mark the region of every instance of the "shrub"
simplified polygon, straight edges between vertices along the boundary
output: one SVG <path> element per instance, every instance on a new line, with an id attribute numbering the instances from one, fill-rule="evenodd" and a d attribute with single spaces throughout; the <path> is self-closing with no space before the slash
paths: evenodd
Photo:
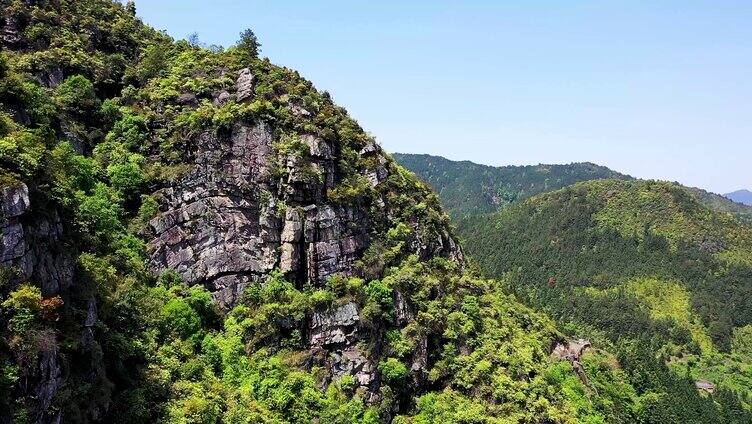
<path id="1" fill-rule="evenodd" d="M 373 323 L 380 319 L 390 319 L 393 312 L 392 290 L 389 285 L 380 280 L 375 280 L 368 283 L 365 290 L 366 296 L 366 303 L 363 309 L 364 319 Z"/>
<path id="2" fill-rule="evenodd" d="M 402 385 L 408 376 L 408 369 L 402 362 L 395 358 L 388 358 L 387 360 L 379 363 L 378 368 L 381 373 L 382 378 L 389 384 L 394 385 Z"/>
<path id="3" fill-rule="evenodd" d="M 45 151 L 45 147 L 44 140 L 38 131 L 20 131 L 14 132 L 4 137 L 0 138 L 0 163 L 16 170 L 23 175 L 30 176 L 36 171 L 39 165 Z"/>
<path id="4" fill-rule="evenodd" d="M 41 290 L 37 287 L 27 284 L 23 284 L 15 290 L 11 292 L 8 298 L 1 304 L 5 308 L 12 310 L 12 316 L 9 323 L 12 330 L 17 333 L 26 333 L 36 325 L 40 310 L 42 301 Z"/>
<path id="5" fill-rule="evenodd" d="M 118 193 L 103 183 L 96 184 L 91 195 L 87 195 L 82 192 L 77 193 L 78 209 L 78 223 L 85 234 L 93 235 L 99 241 L 105 243 L 114 240 L 115 236 L 122 230 L 122 225 L 120 219 L 123 213 L 120 203 L 120 199 Z"/>
<path id="6" fill-rule="evenodd" d="M 145 183 L 145 176 L 143 168 L 145 162 L 145 158 L 138 154 L 130 154 L 124 162 L 111 164 L 107 168 L 107 173 L 111 183 L 114 188 L 120 191 L 125 201 L 132 201 L 138 197 Z"/>
<path id="7" fill-rule="evenodd" d="M 96 111 L 99 107 L 99 101 L 96 96 L 92 82 L 82 75 L 75 75 L 69 77 L 58 86 L 56 90 L 56 99 L 62 108 L 71 113 L 82 116 Z"/>
<path id="8" fill-rule="evenodd" d="M 179 299 L 171 299 L 162 307 L 161 316 L 163 329 L 168 333 L 173 332 L 182 338 L 186 339 L 195 334 L 201 329 L 201 319 L 197 312 L 187 303 L 183 300 Z"/>

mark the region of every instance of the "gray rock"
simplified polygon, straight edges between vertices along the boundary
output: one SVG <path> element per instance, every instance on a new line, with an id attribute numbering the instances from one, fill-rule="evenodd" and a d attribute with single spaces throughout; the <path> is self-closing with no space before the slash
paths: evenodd
<path id="1" fill-rule="evenodd" d="M 290 105 L 290 109 L 293 114 L 294 115 L 300 117 L 306 117 L 311 116 L 311 112 L 301 106 L 295 104 L 291 104 L 293 105 Z"/>
<path id="2" fill-rule="evenodd" d="M 310 150 L 310 154 L 315 157 L 326 159 L 332 159 L 332 150 L 330 146 L 322 139 L 313 135 L 307 134 L 301 135 L 301 141 L 308 145 Z"/>
<path id="3" fill-rule="evenodd" d="M 372 211 L 379 206 L 386 207 L 384 200 L 376 197 L 375 206 L 359 203 L 331 204 L 326 191 L 342 181 L 337 149 L 326 140 L 310 134 L 300 136 L 311 154 L 289 153 L 284 155 L 274 149 L 280 135 L 270 125 L 238 123 L 228 132 L 207 130 L 191 141 L 196 150 L 190 153 L 193 169 L 154 194 L 161 212 L 151 220 L 143 235 L 148 241 L 149 266 L 156 273 L 170 267 L 179 272 L 188 284 L 201 284 L 211 291 L 220 308 L 227 310 L 237 303 L 246 287 L 252 283 L 264 284 L 277 268 L 297 287 L 324 287 L 333 276 L 348 277 L 362 273 L 355 265 L 371 244 L 374 228 L 385 223 L 373 221 L 383 218 Z M 379 391 L 378 356 L 371 357 L 358 347 L 370 336 L 370 331 L 361 327 L 358 304 L 351 302 L 325 311 L 317 311 L 301 322 L 291 319 L 285 324 L 306 334 L 305 346 L 311 353 L 310 363 L 328 371 L 329 379 L 350 374 L 356 378 L 368 401 L 377 401 Z M 461 251 L 448 231 L 430 231 L 420 239 L 411 240 L 407 247 L 423 259 L 436 255 L 461 260 Z M 389 162 L 375 143 L 368 143 L 360 150 L 363 155 L 382 155 L 371 162 L 377 165 L 362 174 L 375 186 L 388 179 Z M 422 339 L 410 362 L 414 379 L 424 379 L 427 362 L 427 340 Z M 415 319 L 412 304 L 399 292 L 395 297 L 397 324 L 402 327 Z M 245 92 L 249 97 L 252 89 L 252 75 L 246 69 L 239 77 L 238 96 Z M 417 229 L 421 222 L 408 222 Z"/>
<path id="4" fill-rule="evenodd" d="M 22 183 L 16 186 L 6 187 L 2 188 L 2 212 L 6 218 L 15 217 L 19 216 L 26 212 L 30 205 L 28 187 Z"/>
<path id="5" fill-rule="evenodd" d="M 222 92 L 218 94 L 214 100 L 214 105 L 220 106 L 228 102 L 232 97 L 227 91 L 222 91 Z"/>
<path id="6" fill-rule="evenodd" d="M 567 342 L 566 344 L 562 343 L 558 343 L 554 348 L 551 354 L 552 357 L 559 360 L 568 360 L 572 365 L 573 369 L 583 384 L 590 387 L 589 381 L 584 368 L 581 362 L 581 358 L 587 348 L 591 347 L 590 341 L 585 339 L 576 339 Z"/>
<path id="7" fill-rule="evenodd" d="M 23 184 L 3 188 L 0 200 L 0 266 L 13 268 L 17 274 L 10 284 L 15 284 L 25 281 L 33 281 L 40 285 L 44 296 L 52 296 L 58 293 L 61 289 L 69 287 L 73 279 L 73 260 L 69 251 L 63 245 L 63 225 L 56 210 L 32 211 L 28 187 Z"/>
<path id="8" fill-rule="evenodd" d="M 249 68 L 245 68 L 240 71 L 237 79 L 236 88 L 237 92 L 236 95 L 236 99 L 239 103 L 249 99 L 253 96 L 254 82 L 254 77 Z"/>
<path id="9" fill-rule="evenodd" d="M 195 94 L 193 93 L 183 93 L 178 97 L 177 101 L 179 104 L 186 105 L 197 105 L 197 98 Z"/>
<path id="10" fill-rule="evenodd" d="M 370 140 L 366 142 L 365 146 L 361 149 L 359 153 L 362 155 L 367 155 L 376 153 L 380 150 L 379 149 L 376 143 Z"/>
<path id="11" fill-rule="evenodd" d="M 332 311 L 314 313 L 310 326 L 310 341 L 312 345 L 320 345 L 341 344 L 352 339 L 354 327 L 360 319 L 358 313 L 357 306 L 353 301 L 337 308 Z"/>

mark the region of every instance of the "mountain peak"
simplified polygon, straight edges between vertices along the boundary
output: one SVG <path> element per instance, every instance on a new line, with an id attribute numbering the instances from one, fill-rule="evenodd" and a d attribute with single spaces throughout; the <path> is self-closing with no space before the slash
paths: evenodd
<path id="1" fill-rule="evenodd" d="M 735 202 L 750 206 L 752 206 L 752 191 L 745 189 L 741 189 L 728 193 L 724 194 L 725 197 Z"/>

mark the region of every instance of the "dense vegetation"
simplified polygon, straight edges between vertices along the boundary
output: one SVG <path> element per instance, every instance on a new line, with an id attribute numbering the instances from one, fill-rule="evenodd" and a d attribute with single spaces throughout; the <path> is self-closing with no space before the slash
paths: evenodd
<path id="1" fill-rule="evenodd" d="M 466 161 L 454 161 L 441 157 L 422 154 L 405 154 L 397 153 L 393 156 L 404 167 L 415 173 L 438 193 L 444 206 L 452 217 L 459 218 L 497 212 L 509 205 L 519 202 L 538 194 L 553 191 L 581 181 L 601 179 L 631 179 L 631 177 L 592 163 L 576 163 L 564 165 L 541 165 L 493 167 Z M 722 212 L 730 212 L 747 221 L 752 223 L 752 207 L 741 202 L 735 202 L 726 197 L 697 188 L 687 188 L 702 203 L 714 210 Z"/>
<path id="2" fill-rule="evenodd" d="M 580 181 L 608 178 L 628 179 L 629 177 L 604 167 L 590 163 L 576 163 L 565 165 L 542 165 L 494 167 L 476 164 L 468 161 L 456 162 L 437 156 L 395 153 L 394 157 L 400 164 L 415 173 L 438 193 L 444 206 L 453 217 L 457 218 L 498 211 L 511 204 L 521 201 L 537 194 L 555 190 Z"/>
<path id="3" fill-rule="evenodd" d="M 738 399 L 747 411 L 752 401 L 752 360 L 747 349 L 752 321 L 752 229 L 730 213 L 716 212 L 700 203 L 692 192 L 675 184 L 649 181 L 602 180 L 579 183 L 555 192 L 540 195 L 493 215 L 471 217 L 460 223 L 460 231 L 469 252 L 489 274 L 504 279 L 511 290 L 528 303 L 548 311 L 567 332 L 590 337 L 596 345 L 611 346 L 624 368 L 637 367 L 628 372 L 630 382 L 637 387 L 662 381 L 658 392 L 678 401 L 663 405 L 664 411 L 681 422 L 694 407 L 699 414 L 704 401 L 691 387 L 691 380 L 707 380 L 717 384 L 714 399 Z M 642 357 L 631 357 L 636 349 L 642 351 Z"/>
<path id="4" fill-rule="evenodd" d="M 50 269 L 72 262 L 71 285 L 58 286 L 28 278 L 23 269 L 4 265 L 0 278 L 0 422 L 340 423 L 521 422 L 655 422 L 658 403 L 632 389 L 610 355 L 601 353 L 586 360 L 596 387 L 587 387 L 567 363 L 549 360 L 549 348 L 562 337 L 550 320 L 503 293 L 500 281 L 481 279 L 466 270 L 462 258 L 418 257 L 409 249 L 411 242 L 447 229 L 447 218 L 422 182 L 390 160 L 378 165 L 358 156 L 357 149 L 372 141 L 346 112 L 293 71 L 258 57 L 259 43 L 252 31 L 244 31 L 237 47 L 203 47 L 197 40 L 175 41 L 147 27 L 135 17 L 135 7 L 102 0 L 50 1 L 2 0 L 3 51 L 0 57 L 0 183 L 4 196 L 27 186 L 32 207 L 21 219 L 23 224 L 52 234 L 60 223 L 62 237 L 36 241 L 34 248 L 61 260 Z M 331 277 L 323 287 L 294 284 L 279 273 L 246 288 L 239 303 L 229 311 L 220 311 L 205 286 L 188 284 L 172 269 L 157 274 L 150 270 L 142 232 L 159 207 L 152 193 L 177 181 L 191 170 L 197 134 L 207 131 L 221 133 L 238 122 L 262 122 L 275 128 L 275 153 L 311 154 L 296 135 L 311 133 L 333 142 L 345 159 L 338 164 L 343 179 L 326 195 L 329 202 L 373 205 L 375 241 L 359 261 L 360 275 Z M 312 360 L 317 353 L 306 349 L 303 330 L 312 315 L 351 302 L 357 303 L 369 340 L 361 349 L 379 360 L 377 370 L 381 384 L 377 398 L 368 398 L 349 374 L 332 381 Z M 217 94 L 234 86 L 240 69 L 250 67 L 255 79 L 253 101 L 215 101 Z M 390 178 L 374 188 L 361 173 L 377 166 L 388 166 Z M 321 178 L 314 167 L 302 160 L 298 165 L 304 178 Z M 409 320 L 397 308 L 399 296 L 415 307 Z M 410 364 L 417 351 L 425 353 L 426 363 Z M 283 167 L 272 170 L 275 178 L 286 177 Z M 309 111 L 295 115 L 293 106 Z"/>
<path id="5" fill-rule="evenodd" d="M 737 396 L 746 381 L 743 373 L 711 397 L 700 397 L 686 377 L 669 371 L 647 344 L 610 342 L 608 337 L 582 359 L 588 380 L 581 379 L 569 361 L 552 361 L 548 351 L 564 338 L 551 319 L 505 294 L 518 281 L 507 274 L 495 281 L 477 277 L 460 258 L 415 253 L 412 244 L 449 230 L 438 201 L 416 177 L 386 157 L 381 164 L 356 153 L 373 141 L 346 112 L 295 72 L 259 57 L 260 44 L 251 30 L 244 30 L 236 47 L 203 46 L 195 39 L 175 41 L 139 22 L 133 2 L 124 5 L 106 0 L 2 0 L 3 51 L 0 55 L 0 187 L 4 197 L 28 187 L 31 208 L 20 217 L 1 215 L 3 225 L 23 225 L 43 235 L 31 246 L 42 257 L 56 259 L 41 269 L 64 269 L 70 260 L 70 285 L 49 284 L 56 279 L 9 265 L 0 268 L 0 422 L 339 423 L 478 423 L 749 422 Z M 312 149 L 300 141 L 299 134 L 313 134 L 338 146 L 340 181 L 326 193 L 327 203 L 364 205 L 371 210 L 373 243 L 357 262 L 358 275 L 330 277 L 323 286 L 301 285 L 274 271 L 265 281 L 249 284 L 232 310 L 221 311 L 204 284 L 189 284 L 174 270 L 154 273 L 145 252 L 144 228 L 160 209 L 154 193 L 177 182 L 192 170 L 198 133 L 222 134 L 240 123 L 264 123 L 275 130 L 273 178 L 289 178 L 280 158 L 293 153 L 303 181 L 321 179 L 320 171 L 308 161 Z M 664 292 L 654 289 L 653 280 L 631 280 L 626 287 L 654 308 L 656 317 L 675 317 L 677 325 L 663 327 L 677 347 L 670 366 L 710 376 L 750 356 L 750 331 L 743 316 L 722 316 L 732 329 L 712 331 L 686 313 L 691 286 L 663 309 Z M 378 392 L 373 398 L 349 374 L 333 380 L 329 371 L 313 365 L 319 352 L 307 348 L 304 331 L 313 316 L 353 302 L 359 308 L 362 330 L 369 334 L 361 349 L 377 360 Z M 713 260 L 746 270 L 745 239 L 729 217 L 722 228 L 735 237 Z M 249 68 L 255 79 L 252 100 L 219 99 L 223 91 L 232 90 L 243 68 Z M 375 187 L 362 175 L 384 167 L 390 177 Z M 733 352 L 712 363 L 703 348 Z M 693 342 L 699 347 L 682 356 L 675 354 Z M 612 288 L 604 285 L 598 295 L 609 298 Z M 408 302 L 412 307 L 409 315 L 398 307 Z M 678 238 L 665 244 L 682 246 Z"/>

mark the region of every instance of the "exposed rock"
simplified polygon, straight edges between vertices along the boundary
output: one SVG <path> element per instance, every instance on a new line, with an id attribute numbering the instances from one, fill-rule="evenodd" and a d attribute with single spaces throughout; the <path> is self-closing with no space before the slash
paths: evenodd
<path id="1" fill-rule="evenodd" d="M 715 238 L 710 237 L 706 237 L 698 243 L 698 247 L 700 251 L 710 254 L 715 254 L 720 252 L 726 248 L 725 244 L 723 240 Z"/>
<path id="2" fill-rule="evenodd" d="M 376 153 L 380 150 L 379 149 L 376 143 L 370 140 L 369 140 L 364 147 L 360 150 L 359 154 L 363 155 L 367 155 L 371 154 Z"/>
<path id="3" fill-rule="evenodd" d="M 23 41 L 22 31 L 19 28 L 18 22 L 16 18 L 10 18 L 6 20 L 5 24 L 2 29 L 0 36 L 4 44 L 10 47 L 16 47 L 20 45 Z"/>
<path id="4" fill-rule="evenodd" d="M 564 359 L 569 360 L 574 360 L 579 361 L 585 350 L 591 346 L 590 341 L 585 339 L 578 339 L 567 342 L 566 344 L 562 343 L 558 343 L 552 351 L 552 356 L 557 359 L 562 360 Z"/>
<path id="5" fill-rule="evenodd" d="M 711 394 L 715 391 L 716 387 L 716 385 L 710 381 L 704 380 L 700 379 L 702 380 L 699 380 L 695 381 L 695 385 L 698 390 L 702 390 L 707 392 Z"/>
<path id="6" fill-rule="evenodd" d="M 226 91 L 223 91 L 218 94 L 214 100 L 214 105 L 220 106 L 224 104 L 232 98 L 231 94 Z"/>
<path id="7" fill-rule="evenodd" d="M 16 217 L 26 212 L 30 205 L 28 187 L 22 183 L 20 185 L 8 187 L 4 187 L 2 190 L 2 212 L 6 218 Z"/>
<path id="8" fill-rule="evenodd" d="M 238 125 L 226 141 L 212 132 L 201 134 L 196 155 L 197 168 L 172 186 L 155 193 L 164 212 L 150 221 L 151 240 L 148 246 L 153 270 L 158 271 L 167 268 L 176 269 L 190 284 L 203 283 L 212 290 L 223 308 L 232 305 L 245 285 L 252 281 L 263 281 L 275 267 L 279 266 L 283 271 L 298 274 L 314 285 L 322 285 L 328 277 L 336 273 L 351 275 L 354 271 L 354 262 L 369 244 L 367 211 L 357 207 L 324 205 L 320 207 L 313 206 L 299 210 L 292 206 L 288 207 L 284 221 L 278 216 L 277 205 L 281 202 L 294 203 L 302 200 L 324 203 L 325 181 L 297 183 L 296 179 L 288 180 L 279 187 L 269 174 L 273 161 L 271 129 L 264 125 L 250 127 Z M 323 157 L 331 154 L 323 141 L 310 137 L 310 142 Z M 292 169 L 299 169 L 304 165 L 295 163 Z M 273 196 L 282 192 L 282 200 Z"/>
<path id="9" fill-rule="evenodd" d="M 357 345 L 359 337 L 357 325 L 360 319 L 356 303 L 351 302 L 325 312 L 318 312 L 313 315 L 310 326 L 310 344 L 315 349 L 324 348 L 328 349 L 328 355 L 324 360 L 326 367 L 330 371 L 332 378 L 338 378 L 345 375 L 350 375 L 354 376 L 359 385 L 367 390 L 369 401 L 375 401 L 375 393 L 371 390 L 377 374 L 376 366 L 372 360 L 364 356 Z"/>
<path id="10" fill-rule="evenodd" d="M 236 95 L 236 99 L 239 103 L 249 99 L 253 96 L 254 82 L 254 78 L 252 73 L 249 68 L 245 68 L 240 71 L 237 79 L 236 88 L 237 91 Z"/>
<path id="11" fill-rule="evenodd" d="M 423 335 L 419 340 L 416 351 L 414 353 L 411 365 L 411 372 L 416 373 L 427 373 L 428 354 L 427 343 L 427 338 Z"/>
<path id="12" fill-rule="evenodd" d="M 332 159 L 332 150 L 330 146 L 322 139 L 313 135 L 306 134 L 301 136 L 301 141 L 302 141 L 309 146 L 310 152 L 311 155 L 318 158 L 328 159 Z"/>
<path id="13" fill-rule="evenodd" d="M 293 103 L 290 107 L 291 112 L 296 116 L 301 117 L 307 117 L 311 115 L 311 112 L 301 106 L 294 104 Z"/>
<path id="14" fill-rule="evenodd" d="M 41 84 L 45 85 L 49 88 L 55 88 L 60 85 L 63 81 L 65 76 L 62 69 L 59 67 L 54 67 L 41 71 L 37 76 Z"/>
<path id="15" fill-rule="evenodd" d="M 589 381 L 584 369 L 580 360 L 586 349 L 592 346 L 591 345 L 590 341 L 585 339 L 578 339 L 567 342 L 566 344 L 558 343 L 553 350 L 551 356 L 559 360 L 567 360 L 571 363 L 574 370 L 584 385 L 589 386 Z"/>
<path id="16" fill-rule="evenodd" d="M 281 247 L 280 270 L 283 272 L 290 272 L 299 269 L 300 265 L 300 253 L 302 248 L 301 243 L 303 232 L 303 225 L 300 211 L 294 208 L 287 209 L 281 237 L 282 246 Z"/>
<path id="17" fill-rule="evenodd" d="M 177 100 L 178 103 L 182 105 L 196 105 L 197 103 L 197 98 L 195 94 L 193 93 L 187 92 L 189 93 L 184 93 L 179 96 Z"/>
<path id="18" fill-rule="evenodd" d="M 236 303 L 246 286 L 253 282 L 264 283 L 277 268 L 296 286 L 323 287 L 332 276 L 349 277 L 361 273 L 355 265 L 371 244 L 376 225 L 373 211 L 376 206 L 355 202 L 334 204 L 327 199 L 327 192 L 344 178 L 339 172 L 339 152 L 331 142 L 312 134 L 300 134 L 300 139 L 308 148 L 308 152 L 276 150 L 274 129 L 268 124 L 258 123 L 254 125 L 236 124 L 229 133 L 208 130 L 199 136 L 191 156 L 195 168 L 169 186 L 154 193 L 162 212 L 152 219 L 144 235 L 148 240 L 151 269 L 158 273 L 170 267 L 180 273 L 188 284 L 202 284 L 210 290 L 221 308 L 228 309 Z M 359 382 L 364 398 L 376 401 L 379 385 L 376 358 L 371 358 L 358 347 L 370 334 L 361 327 L 357 303 L 351 302 L 328 311 L 317 311 L 301 324 L 290 320 L 289 329 L 302 329 L 313 362 L 328 371 L 329 379 L 351 374 Z M 435 254 L 462 261 L 461 250 L 449 233 L 445 230 L 421 232 L 427 240 L 412 239 L 408 248 L 423 259 Z M 361 171 L 375 186 L 389 179 L 389 162 L 374 142 L 362 148 L 363 155 L 377 155 L 373 172 Z M 419 348 L 410 362 L 415 379 L 423 379 L 428 362 L 428 341 L 422 338 Z M 407 298 L 396 299 L 399 325 L 405 325 L 415 317 Z M 249 72 L 240 72 L 238 97 L 241 88 L 243 78 L 253 79 Z M 385 206 L 383 199 L 375 198 L 375 205 Z"/>
<path id="19" fill-rule="evenodd" d="M 37 398 L 40 404 L 40 408 L 38 412 L 41 418 L 49 410 L 55 395 L 62 382 L 61 369 L 58 360 L 58 352 L 56 346 L 52 349 L 42 352 L 39 364 L 39 380 L 42 382 L 37 386 L 36 393 Z"/>
<path id="20" fill-rule="evenodd" d="M 354 327 L 359 320 L 357 305 L 351 302 L 332 310 L 324 313 L 318 312 L 313 315 L 310 326 L 310 341 L 312 345 L 323 345 L 345 343 L 348 339 L 348 337 L 352 338 Z"/>
<path id="21" fill-rule="evenodd" d="M 14 268 L 18 274 L 11 284 L 32 280 L 41 285 L 43 296 L 53 296 L 62 289 L 70 286 L 73 278 L 73 260 L 63 244 L 63 227 L 59 216 L 55 210 L 40 212 L 31 216 L 31 205 L 28 187 L 24 184 L 3 188 L 0 203 L 0 266 Z"/>
<path id="22" fill-rule="evenodd" d="M 395 290 L 395 307 L 396 319 L 397 325 L 402 326 L 406 324 L 414 318 L 414 314 L 411 310 L 409 305 L 403 294 L 399 290 Z"/>

